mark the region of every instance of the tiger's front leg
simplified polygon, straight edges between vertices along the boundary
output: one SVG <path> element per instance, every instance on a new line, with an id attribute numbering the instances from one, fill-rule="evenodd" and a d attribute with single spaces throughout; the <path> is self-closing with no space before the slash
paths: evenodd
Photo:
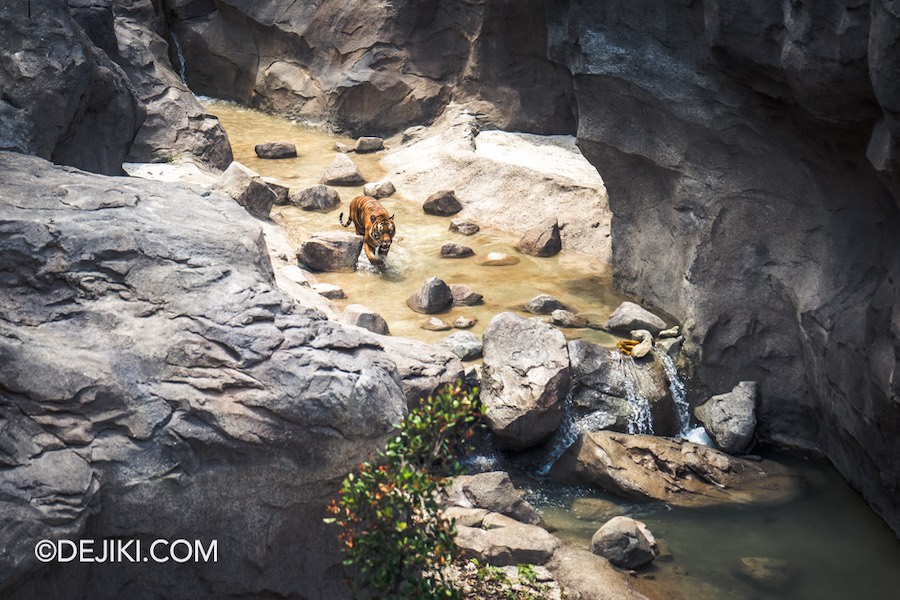
<path id="1" fill-rule="evenodd" d="M 383 267 L 384 263 L 382 256 L 380 256 L 375 252 L 373 247 L 368 244 L 364 244 L 365 253 L 370 263 L 379 268 Z"/>

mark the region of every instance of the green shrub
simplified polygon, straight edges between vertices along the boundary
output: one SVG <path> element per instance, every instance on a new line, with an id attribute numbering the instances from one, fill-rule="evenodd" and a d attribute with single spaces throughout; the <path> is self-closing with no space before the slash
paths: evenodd
<path id="1" fill-rule="evenodd" d="M 347 565 L 355 569 L 356 585 L 380 597 L 395 598 L 459 598 L 459 592 L 445 581 L 445 569 L 456 557 L 456 548 L 453 542 L 453 524 L 442 517 L 439 511 L 440 496 L 446 485 L 446 478 L 461 472 L 458 460 L 465 452 L 476 427 L 480 426 L 483 411 L 476 389 L 469 390 L 457 383 L 426 399 L 409 413 L 400 425 L 397 434 L 373 462 L 365 462 L 343 480 L 339 498 L 328 507 L 334 517 L 325 520 L 339 524 L 342 529 L 339 538 Z"/>

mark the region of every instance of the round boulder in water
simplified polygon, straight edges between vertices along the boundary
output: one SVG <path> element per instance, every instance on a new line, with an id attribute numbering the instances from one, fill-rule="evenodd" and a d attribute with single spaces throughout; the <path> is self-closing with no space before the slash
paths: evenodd
<path id="1" fill-rule="evenodd" d="M 462 218 L 455 218 L 450 222 L 449 230 L 468 236 L 473 235 L 479 231 L 480 231 L 480 225 Z"/>
<path id="2" fill-rule="evenodd" d="M 334 188 L 321 184 L 298 191 L 289 198 L 291 204 L 305 210 L 314 210 L 323 211 L 328 210 L 340 204 L 340 197 L 338 192 Z"/>
<path id="3" fill-rule="evenodd" d="M 414 293 L 407 299 L 406 303 L 413 310 L 420 313 L 431 314 L 439 312 L 447 308 L 452 304 L 453 300 L 451 289 L 444 281 L 437 277 L 431 277 Z"/>
<path id="4" fill-rule="evenodd" d="M 451 190 L 444 190 L 435 193 L 428 197 L 422 206 L 425 213 L 440 216 L 449 216 L 461 211 L 463 207 L 455 195 L 455 192 Z"/>
<path id="5" fill-rule="evenodd" d="M 386 335 L 390 334 L 388 324 L 382 316 L 365 306 L 360 304 L 350 304 L 345 309 L 340 318 L 342 322 L 361 327 L 377 334 Z"/>
<path id="6" fill-rule="evenodd" d="M 529 312 L 536 314 L 549 314 L 556 310 L 568 310 L 568 307 L 553 296 L 548 294 L 540 294 L 529 300 L 525 305 L 525 309 Z"/>
<path id="7" fill-rule="evenodd" d="M 451 284 L 450 287 L 452 295 L 453 304 L 457 306 L 471 306 L 483 303 L 483 296 L 477 293 L 471 288 L 468 286 L 460 284 Z"/>
<path id="8" fill-rule="evenodd" d="M 720 449 L 731 454 L 738 454 L 746 452 L 751 448 L 757 423 L 755 414 L 757 395 L 757 383 L 753 381 L 744 381 L 739 383 L 728 393 L 714 396 L 699 406 L 694 411 L 696 417 L 704 426 Z"/>
<path id="9" fill-rule="evenodd" d="M 666 327 L 665 322 L 659 317 L 633 302 L 625 301 L 618 306 L 606 322 L 605 328 L 609 330 L 615 330 L 628 331 L 642 329 L 649 331 L 652 334 L 657 334 Z"/>
<path id="10" fill-rule="evenodd" d="M 446 258 L 462 258 L 469 257 L 474 255 L 474 250 L 470 247 L 464 245 L 453 243 L 447 243 L 442 246 L 440 252 L 441 257 Z"/>
<path id="11" fill-rule="evenodd" d="M 349 157 L 344 154 L 338 154 L 332 163 L 326 170 L 323 176 L 322 183 L 328 185 L 354 186 L 363 184 L 365 180 L 362 174 L 358 168 Z"/>
<path id="12" fill-rule="evenodd" d="M 292 143 L 284 142 L 269 142 L 254 146 L 254 151 L 259 158 L 266 159 L 273 159 L 292 158 L 297 156 L 296 146 Z"/>
<path id="13" fill-rule="evenodd" d="M 324 232 L 314 233 L 309 240 L 303 243 L 297 251 L 297 260 L 312 271 L 351 272 L 356 270 L 357 261 L 363 244 L 363 238 L 350 232 Z"/>
<path id="14" fill-rule="evenodd" d="M 479 263 L 482 266 L 509 266 L 517 264 L 520 262 L 519 258 L 500 252 L 491 252 L 486 256 L 485 260 Z"/>
<path id="15" fill-rule="evenodd" d="M 598 530 L 592 538 L 591 547 L 593 553 L 605 557 L 614 565 L 622 568 L 631 569 L 647 564 L 657 557 L 658 551 L 655 538 L 643 522 L 624 516 L 618 516 L 611 519 Z"/>

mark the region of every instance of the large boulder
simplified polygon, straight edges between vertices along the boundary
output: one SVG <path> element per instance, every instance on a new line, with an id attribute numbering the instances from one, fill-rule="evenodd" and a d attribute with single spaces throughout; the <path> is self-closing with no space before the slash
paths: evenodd
<path id="1" fill-rule="evenodd" d="M 463 475 L 455 477 L 447 491 L 447 505 L 465 508 L 478 508 L 501 514 L 521 522 L 529 524 L 541 524 L 541 517 L 535 509 L 524 497 L 524 492 L 515 488 L 507 473 L 502 471 L 493 471 L 471 475 Z"/>
<path id="2" fill-rule="evenodd" d="M 530 229 L 526 230 L 522 237 L 516 245 L 516 249 L 525 254 L 541 257 L 546 257 L 553 256 L 559 253 L 562 249 L 558 219 L 556 217 L 552 217 L 541 222 Z"/>
<path id="3" fill-rule="evenodd" d="M 316 232 L 306 241 L 301 244 L 297 251 L 297 260 L 312 271 L 333 272 L 351 272 L 356 270 L 358 260 L 363 244 L 363 238 L 351 232 L 336 231 Z"/>
<path id="4" fill-rule="evenodd" d="M 0 559 L 0 596 L 19 598 L 119 597 L 127 588 L 174 599 L 261 596 L 277 591 L 283 596 L 347 597 L 337 542 L 321 518 L 343 475 L 377 449 L 406 411 L 405 385 L 391 353 L 379 347 L 377 336 L 327 320 L 321 311 L 305 307 L 305 296 L 289 297 L 276 287 L 260 224 L 230 199 L 218 194 L 199 195 L 193 188 L 138 179 L 110 178 L 58 167 L 38 158 L 0 151 L 0 272 L 4 273 L 0 294 L 0 411 L 4 425 L 0 520 L 4 543 Z M 37 562 L 35 541 L 64 539 L 218 540 L 218 561 L 102 569 Z M 431 355 L 424 343 L 415 353 L 423 366 Z M 434 366 L 434 379 L 457 377 Z"/>
<path id="5" fill-rule="evenodd" d="M 325 211 L 335 207 L 341 203 L 339 192 L 333 188 L 322 184 L 317 185 L 299 190 L 290 197 L 290 203 L 304 210 Z"/>
<path id="6" fill-rule="evenodd" d="M 464 557 L 477 559 L 479 562 L 496 566 L 515 566 L 523 564 L 542 565 L 549 561 L 560 542 L 542 527 L 513 522 L 505 526 L 486 529 L 462 526 L 458 527 L 454 541 Z"/>
<path id="7" fill-rule="evenodd" d="M 254 151 L 259 158 L 264 159 L 274 159 L 293 158 L 297 156 L 297 150 L 295 144 L 288 142 L 266 142 L 255 146 Z"/>
<path id="8" fill-rule="evenodd" d="M 694 409 L 694 413 L 719 448 L 726 452 L 733 454 L 746 452 L 752 447 L 756 428 L 756 419 L 755 412 L 757 400 L 757 383 L 746 381 L 738 384 L 728 393 L 714 396 Z"/>
<path id="9" fill-rule="evenodd" d="M 485 407 L 487 422 L 499 445 L 513 449 L 523 449 L 543 441 L 555 432 L 562 420 L 562 408 L 570 381 L 569 359 L 564 335 L 539 318 L 525 319 L 507 312 L 494 316 L 483 335 L 483 347 L 484 364 L 482 375 L 481 398 Z"/>
<path id="10" fill-rule="evenodd" d="M 606 322 L 604 326 L 607 330 L 618 331 L 646 330 L 653 334 L 657 334 L 662 330 L 666 328 L 666 324 L 663 319 L 633 302 L 628 301 L 624 301 L 615 309 Z"/>
<path id="11" fill-rule="evenodd" d="M 426 214 L 441 216 L 450 216 L 462 210 L 463 207 L 452 190 L 443 190 L 432 194 L 423 202 L 423 209 Z"/>
<path id="12" fill-rule="evenodd" d="M 272 188 L 259 174 L 235 160 L 224 172 L 213 188 L 228 195 L 247 210 L 252 215 L 267 219 L 272 207 L 278 200 L 280 191 Z"/>
<path id="13" fill-rule="evenodd" d="M 349 186 L 357 186 L 365 183 L 365 179 L 356 164 L 348 157 L 345 154 L 339 153 L 323 174 L 322 183 L 326 185 Z"/>
<path id="14" fill-rule="evenodd" d="M 430 314 L 436 313 L 444 310 L 450 306 L 453 302 L 453 296 L 450 288 L 444 281 L 437 277 L 431 277 L 417 290 L 407 299 L 406 304 L 413 310 L 419 313 Z"/>
<path id="15" fill-rule="evenodd" d="M 340 318 L 341 321 L 355 326 L 360 327 L 380 335 L 390 335 L 389 325 L 382 316 L 366 306 L 359 304 L 350 304 L 343 311 Z"/>
<path id="16" fill-rule="evenodd" d="M 626 516 L 617 516 L 611 519 L 596 531 L 591 540 L 591 549 L 593 553 L 604 557 L 614 565 L 622 568 L 631 569 L 645 565 L 656 558 L 658 551 L 655 538 L 644 523 Z"/>

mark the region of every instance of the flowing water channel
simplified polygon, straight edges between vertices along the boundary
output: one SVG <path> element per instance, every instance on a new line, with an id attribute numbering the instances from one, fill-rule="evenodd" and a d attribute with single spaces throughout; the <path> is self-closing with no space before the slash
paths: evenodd
<path id="1" fill-rule="evenodd" d="M 636 575 L 635 583 L 653 600 L 823 600 L 900 599 L 900 542 L 827 462 L 793 456 L 773 456 L 792 467 L 805 482 L 805 493 L 795 501 L 775 506 L 739 506 L 699 509 L 677 509 L 658 504 L 631 504 L 591 488 L 557 485 L 539 478 L 523 477 L 520 483 L 532 490 L 530 497 L 559 537 L 588 549 L 592 534 L 610 517 L 624 513 L 644 521 L 659 541 L 663 555 Z M 507 309 L 526 315 L 520 305 L 539 293 L 550 293 L 596 323 L 602 323 L 622 298 L 611 290 L 608 267 L 583 256 L 562 254 L 546 260 L 515 253 L 516 235 L 486 227 L 470 238 L 448 231 L 449 219 L 424 215 L 420 198 L 408 199 L 398 195 L 382 201 L 395 216 L 398 232 L 384 273 L 375 273 L 364 260 L 356 273 L 317 273 L 317 280 L 342 286 L 349 298 L 337 302 L 339 307 L 351 303 L 365 304 L 386 318 L 393 334 L 435 342 L 450 333 L 427 331 L 419 326 L 428 317 L 410 311 L 404 300 L 430 276 L 439 276 L 448 283 L 464 283 L 485 296 L 484 305 L 453 309 L 439 317 L 451 323 L 459 314 L 479 319 L 472 331 L 480 335 L 492 316 Z M 352 141 L 286 120 L 218 101 L 203 100 L 209 111 L 217 115 L 228 133 L 236 159 L 265 176 L 275 178 L 295 191 L 316 184 L 335 156 L 334 143 Z M 316 231 L 339 230 L 338 215 L 362 189 L 342 187 L 340 206 L 329 213 L 308 212 L 292 207 L 275 207 L 273 214 L 296 246 Z M 771 588 L 751 582 L 738 573 L 739 558 L 749 556 L 788 560 L 791 569 L 788 582 Z M 259 160 L 252 147 L 268 141 L 289 141 L 298 147 L 297 159 Z M 684 433 L 689 426 L 685 392 L 672 364 L 663 358 Z M 369 182 L 384 176 L 376 154 L 350 155 Z M 477 255 L 463 259 L 440 259 L 439 246 L 450 241 L 471 246 Z M 478 264 L 488 252 L 512 253 L 521 262 L 507 267 L 485 267 Z M 590 329 L 566 329 L 567 338 L 583 337 L 607 346 L 615 342 L 608 334 Z M 563 444 L 589 424 L 572 421 L 570 435 L 560 435 Z M 648 423 L 635 422 L 635 429 L 647 428 Z"/>

